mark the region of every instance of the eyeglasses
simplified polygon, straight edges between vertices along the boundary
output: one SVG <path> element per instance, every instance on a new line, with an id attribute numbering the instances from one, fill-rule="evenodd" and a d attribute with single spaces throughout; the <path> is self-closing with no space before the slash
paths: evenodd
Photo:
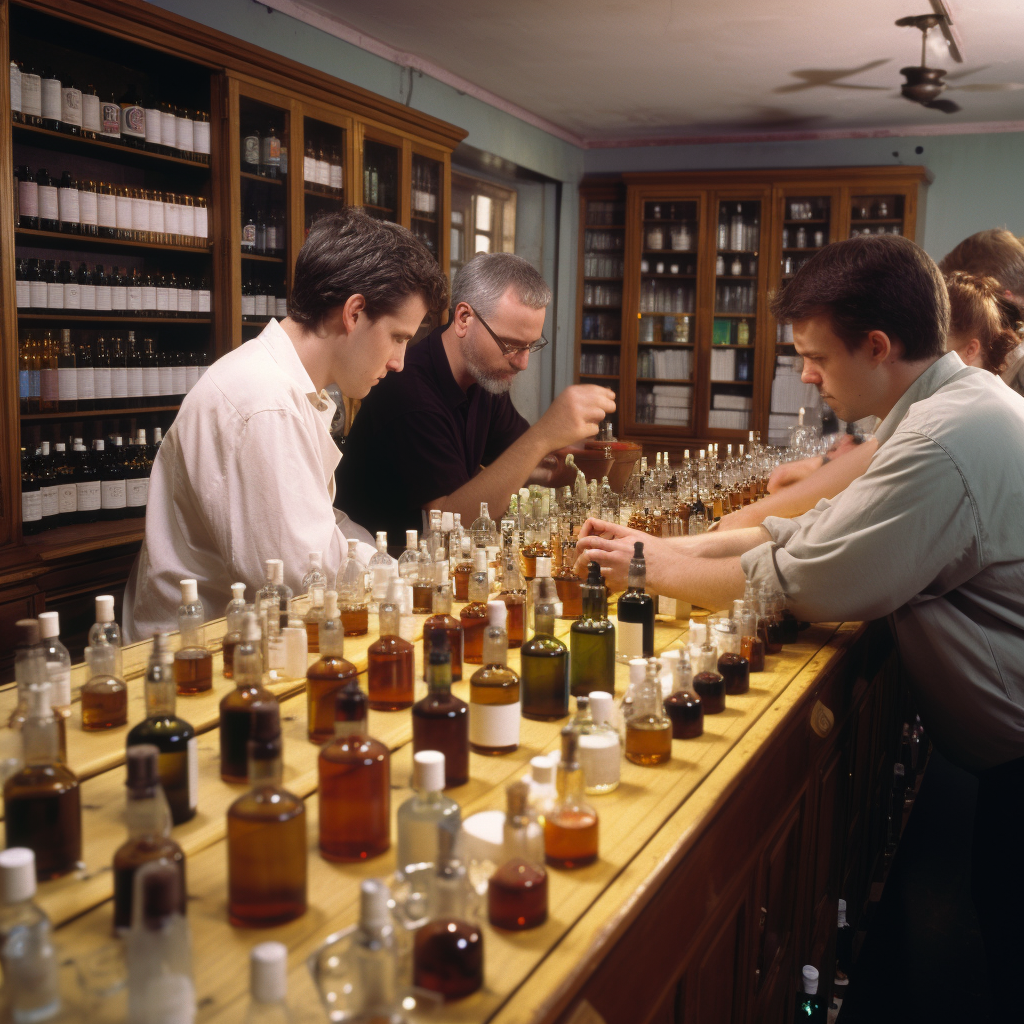
<path id="1" fill-rule="evenodd" d="M 548 344 L 548 340 L 542 336 L 541 338 L 529 345 L 518 345 L 507 342 L 500 338 L 490 327 L 487 322 L 469 305 L 472 315 L 477 318 L 491 336 L 501 351 L 506 357 L 520 353 L 533 353 L 543 348 Z"/>

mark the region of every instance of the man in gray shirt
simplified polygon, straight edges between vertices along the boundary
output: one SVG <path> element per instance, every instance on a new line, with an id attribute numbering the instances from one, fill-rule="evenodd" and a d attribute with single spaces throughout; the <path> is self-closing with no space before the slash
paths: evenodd
<path id="1" fill-rule="evenodd" d="M 816 386 L 842 420 L 879 416 L 879 449 L 867 471 L 843 492 L 796 519 L 767 518 L 761 527 L 669 541 L 636 535 L 646 543 L 649 589 L 711 608 L 728 607 L 749 580 L 777 587 L 797 617 L 815 622 L 889 617 L 924 724 L 942 752 L 980 777 L 971 883 L 990 963 L 990 979 L 1000 1020 L 1008 1020 L 1017 995 L 1014 979 L 1024 956 L 1024 875 L 1018 863 L 1024 844 L 1024 400 L 985 370 L 965 367 L 956 352 L 944 353 L 950 306 L 938 268 L 915 244 L 897 236 L 862 236 L 827 247 L 806 264 L 773 304 L 777 321 L 792 324 L 796 350 L 804 357 L 803 380 Z M 624 576 L 634 531 L 592 520 L 582 530 L 581 558 L 600 561 L 613 591 Z"/>

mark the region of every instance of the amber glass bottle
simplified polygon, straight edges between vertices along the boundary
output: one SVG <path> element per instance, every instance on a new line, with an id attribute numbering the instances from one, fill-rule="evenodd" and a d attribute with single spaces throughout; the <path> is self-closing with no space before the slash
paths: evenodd
<path id="1" fill-rule="evenodd" d="M 456 564 L 452 573 L 454 596 L 455 600 L 464 602 L 470 600 L 469 591 L 470 580 L 475 568 L 474 563 L 467 554 L 461 557 L 460 561 Z"/>
<path id="2" fill-rule="evenodd" d="M 170 836 L 171 823 L 169 809 L 159 782 L 158 765 L 159 750 L 154 746 L 148 744 L 129 747 L 127 751 L 127 795 L 126 818 L 129 839 L 114 853 L 113 863 L 114 881 L 114 930 L 118 931 L 130 928 L 132 921 L 132 904 L 135 874 L 140 865 L 163 858 L 179 868 L 181 875 L 179 912 L 184 915 L 186 911 L 185 856 L 179 845 Z"/>
<path id="3" fill-rule="evenodd" d="M 84 731 L 99 731 L 123 725 L 127 722 L 128 703 L 127 686 L 123 679 L 118 678 L 115 673 L 117 649 L 110 645 L 98 645 L 85 648 L 85 658 L 90 670 L 90 678 L 82 687 L 81 694 L 82 716 L 82 727 Z"/>
<path id="4" fill-rule="evenodd" d="M 561 619 L 577 619 L 583 614 L 581 582 L 575 571 L 575 542 L 564 542 L 562 546 L 562 563 L 553 574 L 558 598 L 562 605 Z"/>
<path id="5" fill-rule="evenodd" d="M 460 620 L 463 632 L 463 662 L 481 664 L 483 656 L 483 635 L 488 619 L 486 604 L 489 593 L 489 586 L 486 551 L 478 547 L 474 552 L 474 570 L 469 580 L 468 595 L 469 603 L 464 606 L 460 613 Z"/>
<path id="6" fill-rule="evenodd" d="M 437 631 L 432 638 L 426 668 L 428 694 L 413 706 L 413 753 L 423 750 L 437 750 L 445 754 L 446 788 L 462 785 L 469 780 L 469 709 L 466 703 L 451 693 L 450 655 L 444 639 L 445 634 Z"/>
<path id="7" fill-rule="evenodd" d="M 390 844 L 390 754 L 387 747 L 366 734 L 367 699 L 353 678 L 336 694 L 335 739 L 323 747 L 319 756 L 319 846 L 323 857 L 333 861 L 362 861 L 388 851 Z"/>
<path id="8" fill-rule="evenodd" d="M 251 711 L 252 718 L 248 774 L 253 789 L 232 803 L 227 815 L 228 879 L 228 915 L 234 926 L 267 927 L 281 924 L 303 915 L 307 906 L 307 835 L 305 806 L 302 800 L 281 787 L 281 739 L 279 706 L 276 702 L 255 704 Z"/>
<path id="9" fill-rule="evenodd" d="M 310 607 L 303 617 L 304 626 L 307 634 L 307 650 L 311 653 L 319 653 L 319 628 L 325 617 L 325 594 L 326 588 L 322 585 L 316 583 L 310 586 L 308 594 L 310 602 Z"/>
<path id="10" fill-rule="evenodd" d="M 647 664 L 645 678 L 634 693 L 632 713 L 626 723 L 625 757 L 631 762 L 645 766 L 652 766 L 666 762 L 671 759 L 672 727 L 670 719 L 664 714 L 661 693 L 661 685 L 658 675 L 659 662 L 652 657 Z"/>
<path id="11" fill-rule="evenodd" d="M 516 649 L 522 646 L 525 639 L 526 588 L 523 579 L 518 557 L 513 552 L 505 557 L 502 589 L 498 596 L 499 600 L 506 604 L 508 611 L 506 625 L 509 649 Z"/>
<path id="12" fill-rule="evenodd" d="M 180 646 L 174 657 L 174 668 L 177 690 L 180 695 L 191 695 L 209 691 L 212 687 L 212 654 L 204 647 L 203 624 L 205 615 L 203 606 L 197 595 L 197 581 L 190 579 L 181 581 L 181 604 L 178 610 L 178 620 L 180 636 Z"/>
<path id="13" fill-rule="evenodd" d="M 433 596 L 433 613 L 425 622 L 423 627 L 424 649 L 424 662 L 425 670 L 429 657 L 429 639 L 440 631 L 446 635 L 451 661 L 451 677 L 453 682 L 462 681 L 463 633 L 461 622 L 451 615 L 452 603 L 450 586 L 446 583 L 439 583 L 435 588 Z"/>
<path id="14" fill-rule="evenodd" d="M 400 604 L 402 583 L 397 577 L 390 580 L 387 600 L 380 604 L 378 617 L 380 638 L 367 649 L 369 707 L 374 710 L 393 711 L 411 707 L 414 700 L 414 646 L 399 635 Z"/>
<path id="15" fill-rule="evenodd" d="M 488 886 L 488 914 L 490 923 L 495 927 L 518 931 L 537 927 L 546 921 L 548 914 L 548 883 L 544 860 L 544 832 L 529 812 L 529 784 L 520 780 L 507 787 L 507 808 L 501 865 L 491 877 Z"/>
<path id="16" fill-rule="evenodd" d="M 703 732 L 703 708 L 701 698 L 692 690 L 692 669 L 688 653 L 684 650 L 680 652 L 679 657 L 673 667 L 673 691 L 664 701 L 665 711 L 672 723 L 672 738 L 677 739 L 687 739 L 699 737 Z"/>
<path id="17" fill-rule="evenodd" d="M 350 681 L 356 679 L 359 671 L 343 657 L 345 635 L 338 609 L 338 594 L 334 591 L 328 591 L 325 596 L 325 620 L 319 625 L 320 657 L 307 671 L 307 709 L 308 735 L 311 742 L 323 744 L 335 736 L 335 699 L 338 692 Z"/>
<path id="18" fill-rule="evenodd" d="M 483 652 L 483 666 L 475 671 L 470 681 L 469 726 L 470 745 L 476 752 L 489 755 L 510 753 L 516 750 L 519 744 L 521 709 L 519 676 L 507 666 L 507 635 L 505 625 L 507 617 L 507 606 L 500 600 L 488 602 L 489 623 L 484 635 Z"/>
<path id="19" fill-rule="evenodd" d="M 578 737 L 571 724 L 561 730 L 561 759 L 557 770 L 556 781 L 558 796 L 553 809 L 545 818 L 544 832 L 546 861 L 550 865 L 563 868 L 581 867 L 594 862 L 598 855 L 598 813 L 585 801 L 583 773 L 577 758 Z"/>
<path id="20" fill-rule="evenodd" d="M 694 692 L 700 697 L 705 715 L 720 713 L 725 710 L 726 702 L 725 680 L 717 670 L 718 653 L 714 642 L 709 638 L 702 646 L 698 661 L 698 671 L 694 674 L 692 682 Z"/>
<path id="21" fill-rule="evenodd" d="M 615 660 L 615 626 L 607 617 L 607 591 L 600 572 L 600 564 L 591 561 L 588 568 L 588 580 L 581 585 L 582 599 L 582 616 L 570 626 L 570 693 L 574 696 L 586 695 L 595 690 L 614 694 Z"/>
<path id="22" fill-rule="evenodd" d="M 740 653 L 740 638 L 738 621 L 731 619 L 719 619 L 715 624 L 715 631 L 718 649 L 720 654 L 717 664 L 717 672 L 722 675 L 725 682 L 726 694 L 731 695 L 743 694 L 749 691 L 750 662 Z"/>
<path id="23" fill-rule="evenodd" d="M 535 634 L 521 649 L 521 692 L 523 717 L 551 721 L 568 715 L 568 650 L 562 642 L 554 637 L 555 607 L 555 587 L 550 577 L 537 580 L 541 592 L 534 612 Z"/>

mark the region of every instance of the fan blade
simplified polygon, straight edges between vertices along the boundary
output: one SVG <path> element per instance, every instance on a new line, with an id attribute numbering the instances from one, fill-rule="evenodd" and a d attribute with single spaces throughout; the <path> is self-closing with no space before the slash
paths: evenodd
<path id="1" fill-rule="evenodd" d="M 937 99 L 922 105 L 930 109 L 936 109 L 948 114 L 959 112 L 962 108 L 953 101 L 946 99 Z"/>
<path id="2" fill-rule="evenodd" d="M 950 73 L 946 75 L 947 81 L 956 81 L 961 79 L 988 69 L 994 65 L 982 65 L 977 67 L 957 72 Z"/>
<path id="3" fill-rule="evenodd" d="M 948 88 L 959 91 L 982 92 L 1003 92 L 1016 91 L 1024 89 L 1024 83 L 1018 82 L 1004 82 L 1006 83 L 969 84 L 957 86 L 949 86 Z"/>

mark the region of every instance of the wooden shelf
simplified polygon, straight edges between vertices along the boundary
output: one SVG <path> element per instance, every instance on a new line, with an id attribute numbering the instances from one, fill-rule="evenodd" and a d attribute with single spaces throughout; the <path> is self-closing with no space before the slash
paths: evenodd
<path id="1" fill-rule="evenodd" d="M 434 225 L 438 224 L 438 220 L 437 216 L 426 215 L 419 213 L 411 213 L 411 219 Z"/>
<path id="2" fill-rule="evenodd" d="M 179 325 L 209 325 L 213 322 L 211 317 L 185 317 L 181 318 L 152 316 L 148 317 L 76 314 L 68 315 L 55 311 L 51 313 L 18 313 L 19 321 L 59 323 L 102 324 Z"/>
<path id="3" fill-rule="evenodd" d="M 258 262 L 262 262 L 282 264 L 285 262 L 283 257 L 261 255 L 253 253 L 242 252 L 240 257 L 244 260 Z"/>
<path id="4" fill-rule="evenodd" d="M 394 207 L 375 205 L 364 201 L 360 205 L 364 208 L 390 214 L 394 214 L 396 211 Z"/>
<path id="5" fill-rule="evenodd" d="M 312 198 L 334 201 L 344 203 L 344 195 L 343 191 L 331 192 L 324 192 L 304 187 L 303 194 Z"/>
<path id="6" fill-rule="evenodd" d="M 610 375 L 612 374 L 601 374 L 585 373 L 581 372 L 579 375 L 581 378 L 607 380 L 619 380 L 620 375 L 618 374 Z"/>
<path id="7" fill-rule="evenodd" d="M 645 247 L 643 250 L 643 256 L 653 256 L 659 258 L 663 258 L 669 256 L 680 256 L 697 255 L 697 250 L 693 249 L 681 250 L 664 249 L 658 250 L 652 249 Z"/>
<path id="8" fill-rule="evenodd" d="M 24 545 L 44 561 L 56 560 L 88 551 L 139 543 L 143 540 L 145 532 L 145 518 L 135 518 L 57 527 L 39 534 L 24 537 Z"/>
<path id="9" fill-rule="evenodd" d="M 731 254 L 738 254 L 757 255 L 760 251 L 760 249 L 747 250 L 745 249 L 736 250 L 732 249 L 717 249 L 716 253 L 724 255 Z"/>
<path id="10" fill-rule="evenodd" d="M 581 339 L 580 343 L 583 345 L 597 345 L 616 346 L 620 346 L 622 342 L 615 340 L 595 340 Z"/>
<path id="11" fill-rule="evenodd" d="M 676 379 L 653 377 L 636 377 L 637 383 L 645 383 L 683 385 L 693 385 L 693 379 Z"/>
<path id="12" fill-rule="evenodd" d="M 62 411 L 43 413 L 20 413 L 20 421 L 38 421 L 58 419 L 62 420 L 81 419 L 112 418 L 176 411 L 180 410 L 180 404 L 169 404 L 157 406 L 135 406 L 123 408 L 112 408 L 93 410 Z"/>
<path id="13" fill-rule="evenodd" d="M 728 344 L 712 344 L 712 351 L 720 349 L 754 350 L 755 346 L 753 343 L 745 345 L 730 343 Z"/>
<path id="14" fill-rule="evenodd" d="M 787 226 L 797 226 L 809 224 L 829 224 L 829 219 L 825 218 L 823 219 L 807 219 L 785 220 L 782 223 Z"/>
<path id="15" fill-rule="evenodd" d="M 286 178 L 271 178 L 245 171 L 240 171 L 240 176 L 242 180 L 262 183 L 274 186 L 284 187 L 286 183 Z"/>
<path id="16" fill-rule="evenodd" d="M 16 141 L 22 135 L 24 143 L 64 152 L 77 153 L 96 157 L 106 151 L 124 158 L 119 161 L 140 166 L 171 165 L 177 169 L 185 167 L 205 172 L 210 170 L 210 162 L 177 157 L 152 150 L 142 150 L 118 143 L 72 135 L 37 126 L 20 123 L 11 124 Z"/>
<path id="17" fill-rule="evenodd" d="M 754 382 L 750 380 L 716 380 L 712 379 L 710 382 L 711 386 L 718 385 L 725 385 L 732 386 L 739 385 L 748 386 L 753 385 Z M 720 411 L 749 411 L 747 410 L 717 410 Z"/>
<path id="18" fill-rule="evenodd" d="M 15 232 L 15 239 L 25 245 L 73 251 L 80 249 L 99 251 L 105 250 L 111 247 L 149 251 L 161 251 L 187 253 L 199 256 L 208 256 L 212 254 L 212 247 L 188 246 L 105 238 L 97 236 L 77 235 L 33 229 L 17 228 Z"/>
<path id="19" fill-rule="evenodd" d="M 783 253 L 811 253 L 820 251 L 821 247 L 814 246 L 812 247 L 805 247 L 801 248 L 795 247 L 784 247 L 782 250 Z"/>
<path id="20" fill-rule="evenodd" d="M 642 279 L 668 280 L 696 280 L 696 274 L 687 274 L 659 273 L 651 271 L 641 271 L 641 275 Z"/>
<path id="21" fill-rule="evenodd" d="M 608 282 L 621 283 L 623 279 L 622 276 L 612 277 L 601 277 L 584 275 L 584 280 L 587 281 Z"/>
<path id="22" fill-rule="evenodd" d="M 671 349 L 678 348 L 693 348 L 695 343 L 691 342 L 638 342 L 638 346 L 649 347 L 662 347 Z M 726 346 L 713 346 L 717 348 Z"/>
<path id="23" fill-rule="evenodd" d="M 757 318 L 757 312 L 743 313 L 720 312 L 716 312 L 712 315 L 716 318 L 727 318 L 750 319 Z"/>
<path id="24" fill-rule="evenodd" d="M 619 230 L 624 230 L 625 226 L 624 224 L 592 224 L 588 223 L 583 225 L 585 230 L 600 230 L 604 229 Z"/>
<path id="25" fill-rule="evenodd" d="M 904 218 L 863 218 L 851 217 L 851 229 L 859 224 L 879 224 L 902 225 Z"/>
<path id="26" fill-rule="evenodd" d="M 723 274 L 716 274 L 716 283 L 726 283 L 731 280 L 734 281 L 753 281 L 758 280 L 758 275 L 733 275 L 729 273 Z"/>

